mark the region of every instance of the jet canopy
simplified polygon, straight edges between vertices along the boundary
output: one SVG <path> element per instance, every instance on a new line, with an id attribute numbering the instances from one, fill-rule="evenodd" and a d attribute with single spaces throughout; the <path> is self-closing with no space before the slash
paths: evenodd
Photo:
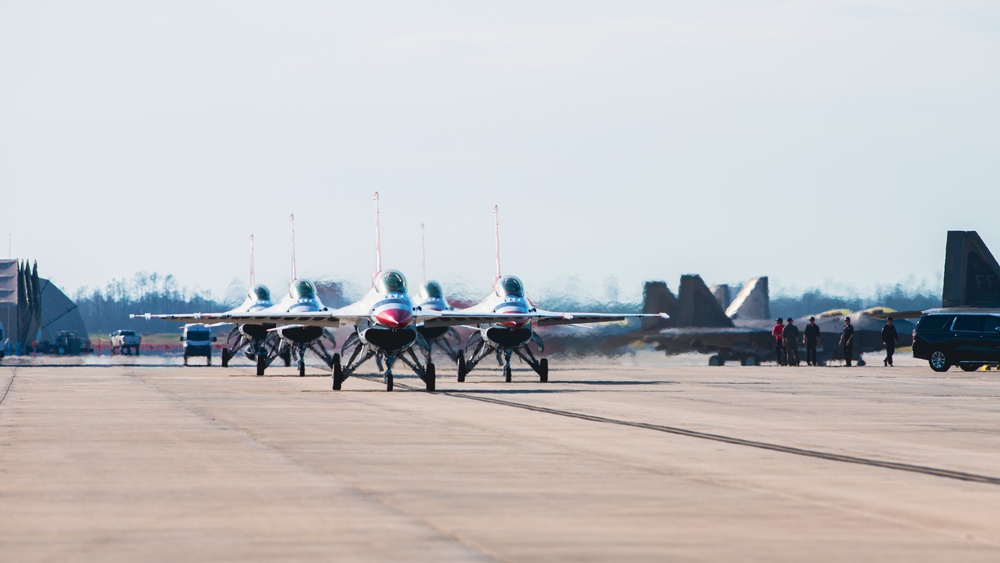
<path id="1" fill-rule="evenodd" d="M 524 297 L 524 292 L 523 285 L 520 279 L 515 276 L 505 276 L 500 278 L 497 282 L 495 290 L 498 296 L 503 297 Z"/>
<path id="2" fill-rule="evenodd" d="M 422 288 L 424 295 L 429 299 L 443 299 L 443 291 L 439 282 L 431 280 L 425 283 Z"/>
<path id="3" fill-rule="evenodd" d="M 296 299 L 312 299 L 316 298 L 316 289 L 312 282 L 305 280 L 294 280 L 290 287 L 290 295 Z"/>
<path id="4" fill-rule="evenodd" d="M 271 297 L 269 289 L 263 285 L 254 285 L 251 289 L 248 295 L 249 298 L 254 300 L 261 301 L 270 301 Z"/>
<path id="5" fill-rule="evenodd" d="M 376 279 L 375 286 L 380 293 L 406 293 L 407 289 L 407 284 L 405 276 L 399 270 L 388 270 L 379 274 Z"/>

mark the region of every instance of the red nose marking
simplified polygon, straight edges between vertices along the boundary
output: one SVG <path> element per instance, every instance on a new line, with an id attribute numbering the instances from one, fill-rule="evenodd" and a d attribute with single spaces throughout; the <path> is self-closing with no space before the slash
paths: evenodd
<path id="1" fill-rule="evenodd" d="M 375 318 L 381 325 L 391 329 L 397 329 L 405 327 L 409 324 L 413 317 L 412 313 L 406 309 L 396 308 L 388 308 L 376 314 Z"/>
<path id="2" fill-rule="evenodd" d="M 509 321 L 505 321 L 498 323 L 503 326 L 509 328 L 520 328 L 528 322 L 528 318 L 523 317 Z"/>

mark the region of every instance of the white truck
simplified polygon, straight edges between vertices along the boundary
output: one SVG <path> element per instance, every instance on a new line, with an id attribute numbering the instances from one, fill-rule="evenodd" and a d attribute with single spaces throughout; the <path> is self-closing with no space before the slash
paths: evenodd
<path id="1" fill-rule="evenodd" d="M 120 329 L 110 334 L 111 348 L 111 354 L 132 355 L 140 355 L 141 336 L 130 330 Z"/>

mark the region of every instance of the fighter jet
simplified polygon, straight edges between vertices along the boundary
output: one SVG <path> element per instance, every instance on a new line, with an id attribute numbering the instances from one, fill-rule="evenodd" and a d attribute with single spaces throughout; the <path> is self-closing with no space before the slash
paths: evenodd
<path id="1" fill-rule="evenodd" d="M 462 353 L 460 347 L 460 336 L 454 327 L 431 327 L 419 326 L 417 343 L 420 348 L 424 350 L 425 363 L 430 364 L 433 350 L 435 345 L 445 352 L 451 362 L 456 362 Z M 421 224 L 421 262 L 422 282 L 417 294 L 417 307 L 422 310 L 449 311 L 454 309 L 444 296 L 444 292 L 440 283 L 435 280 L 428 280 L 426 274 L 426 266 L 424 236 L 425 225 Z"/>
<path id="2" fill-rule="evenodd" d="M 517 276 L 502 275 L 500 266 L 499 219 L 498 207 L 494 205 L 496 260 L 496 275 L 493 286 L 493 292 L 477 304 L 465 309 L 460 312 L 481 314 L 500 313 L 509 317 L 497 322 L 480 323 L 465 346 L 468 359 L 462 355 L 458 361 L 458 382 L 464 382 L 467 375 L 486 357 L 495 354 L 498 364 L 502 367 L 505 381 L 512 382 L 511 357 L 516 355 L 533 369 L 541 382 L 548 382 L 548 358 L 538 359 L 528 346 L 532 341 L 539 349 L 539 354 L 545 349 L 541 339 L 532 329 L 532 322 L 539 326 L 610 322 L 619 321 L 629 318 L 658 317 L 666 319 L 668 315 L 664 313 L 640 314 L 569 313 L 540 310 L 526 298 L 523 283 Z"/>
<path id="3" fill-rule="evenodd" d="M 277 345 L 273 347 L 269 356 L 269 362 L 276 357 L 290 357 L 297 362 L 299 376 L 305 376 L 305 351 L 311 350 L 329 366 L 333 364 L 334 356 L 329 353 L 323 343 L 324 338 L 333 346 L 337 344 L 331 331 L 319 326 L 296 324 L 281 324 L 269 330 L 278 334 L 279 338 Z M 269 313 L 293 313 L 324 312 L 329 310 L 318 297 L 315 285 L 311 280 L 299 280 L 296 274 L 294 214 L 290 214 L 292 244 L 291 279 L 288 295 L 280 302 L 264 312 Z"/>
<path id="4" fill-rule="evenodd" d="M 227 344 L 221 351 L 221 367 L 228 367 L 229 361 L 241 350 L 245 350 L 246 357 L 257 364 L 257 376 L 263 375 L 267 364 L 268 348 L 267 344 L 268 332 L 275 325 L 266 325 L 242 323 L 233 328 L 228 337 Z M 250 234 L 250 287 L 243 303 L 229 312 L 256 312 L 265 310 L 273 306 L 269 289 L 264 285 L 255 283 L 254 246 L 254 236 Z"/>

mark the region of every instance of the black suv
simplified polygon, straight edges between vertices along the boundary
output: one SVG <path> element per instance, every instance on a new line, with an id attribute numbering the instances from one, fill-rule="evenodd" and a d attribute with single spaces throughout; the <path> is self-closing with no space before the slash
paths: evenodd
<path id="1" fill-rule="evenodd" d="M 966 371 L 973 371 L 987 364 L 994 365 L 1000 364 L 1000 310 L 951 312 L 942 310 L 928 312 L 921 317 L 913 333 L 913 357 L 921 359 L 926 359 L 934 371 L 945 372 L 954 364 Z"/>

